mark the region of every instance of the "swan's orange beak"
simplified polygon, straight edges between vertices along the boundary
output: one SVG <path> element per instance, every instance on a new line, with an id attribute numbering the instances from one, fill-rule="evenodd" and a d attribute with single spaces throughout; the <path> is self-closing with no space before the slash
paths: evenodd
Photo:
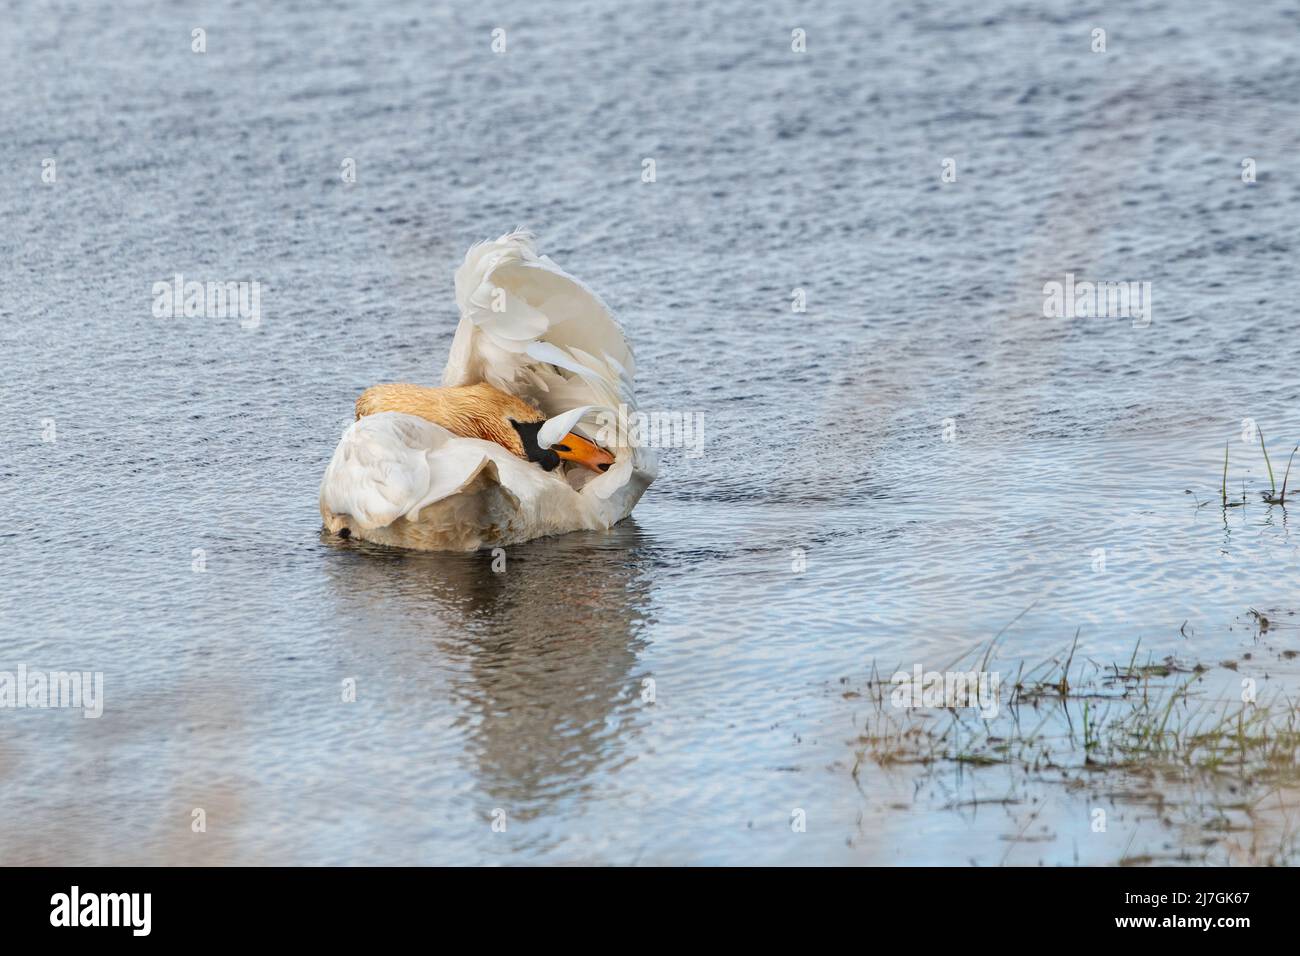
<path id="1" fill-rule="evenodd" d="M 605 472 L 616 461 L 613 455 L 584 438 L 570 432 L 551 447 L 562 460 L 575 462 L 597 472 Z"/>

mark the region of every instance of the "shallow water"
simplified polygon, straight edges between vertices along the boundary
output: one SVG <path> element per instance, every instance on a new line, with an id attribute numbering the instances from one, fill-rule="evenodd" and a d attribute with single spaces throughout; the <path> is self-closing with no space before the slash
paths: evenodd
<path id="1" fill-rule="evenodd" d="M 1124 13 L 1072 5 L 909 3 L 870 13 L 845 0 L 805 9 L 592 0 L 537 8 L 238 4 L 198 17 L 176 4 L 5 4 L 0 311 L 4 356 L 1 668 L 102 670 L 105 714 L 0 710 L 0 862 L 582 863 L 1002 862 L 1019 821 L 950 811 L 899 772 L 850 777 L 858 706 L 839 691 L 878 668 L 942 667 L 999 634 L 1004 659 L 1046 660 L 1071 644 L 1100 661 L 1172 654 L 1213 665 L 1253 646 L 1247 609 L 1296 607 L 1297 545 L 1288 510 L 1259 502 L 1269 478 L 1242 419 L 1262 427 L 1278 474 L 1300 433 L 1294 327 L 1300 17 L 1292 4 L 1148 3 Z M 704 457 L 672 451 L 634 517 L 607 534 L 577 534 L 512 548 L 499 575 L 487 555 L 407 555 L 321 537 L 317 482 L 360 389 L 383 380 L 438 381 L 455 324 L 451 275 L 468 245 L 522 224 L 620 313 L 637 353 L 642 406 L 705 415 Z M 1153 319 L 1044 319 L 1042 285 L 1065 277 L 1152 282 Z M 261 320 L 153 317 L 151 286 L 174 276 L 262 283 Z M 1106 841 L 1043 841 L 1009 862 L 1115 862 L 1151 839 L 1117 831 Z M 1246 508 L 1217 505 L 1224 442 L 1231 446 L 1229 490 Z M 1270 687 L 1296 691 L 1296 668 L 1271 661 Z M 1108 29 L 1108 53 L 1089 52 L 1093 27 Z M 192 27 L 207 28 L 207 53 L 189 51 Z M 807 30 L 808 53 L 790 52 L 791 28 Z M 1242 184 L 1242 158 L 1258 160 L 1258 182 Z M 507 27 L 507 53 L 489 50 L 495 26 Z M 940 183 L 943 158 L 957 159 L 957 182 Z M 656 159 L 657 182 L 640 182 L 643 158 Z M 191 832 L 193 808 L 206 810 L 207 833 Z M 340 181 L 343 159 L 356 159 L 357 182 Z M 42 159 L 56 159 L 56 182 L 41 182 Z"/>

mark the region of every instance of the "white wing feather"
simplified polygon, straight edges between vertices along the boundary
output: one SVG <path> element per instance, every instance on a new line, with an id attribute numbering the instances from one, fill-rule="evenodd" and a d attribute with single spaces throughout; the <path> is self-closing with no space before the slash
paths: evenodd
<path id="1" fill-rule="evenodd" d="M 399 413 L 386 412 L 360 418 L 346 430 L 326 470 L 321 487 L 321 504 L 333 513 L 350 515 L 364 528 L 385 527 L 403 516 L 417 522 L 420 510 L 461 490 L 475 478 L 488 460 L 476 442 L 463 440 L 437 425 L 420 418 Z"/>
<path id="2" fill-rule="evenodd" d="M 461 318 L 443 379 L 443 385 L 471 384 L 483 381 L 536 403 L 549 418 L 583 404 L 616 410 L 621 403 L 635 412 L 633 381 L 636 366 L 622 330 L 603 301 L 581 281 L 563 271 L 548 258 L 537 254 L 532 236 L 520 230 L 471 248 L 454 278 Z"/>
<path id="3" fill-rule="evenodd" d="M 547 420 L 538 431 L 537 440 L 539 446 L 546 449 L 557 443 L 566 435 L 573 430 L 584 415 L 591 410 L 593 406 L 579 406 Z"/>

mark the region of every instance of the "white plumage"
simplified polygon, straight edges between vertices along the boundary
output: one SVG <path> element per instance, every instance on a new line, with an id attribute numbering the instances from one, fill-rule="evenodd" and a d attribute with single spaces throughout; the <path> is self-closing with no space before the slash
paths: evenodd
<path id="1" fill-rule="evenodd" d="M 657 456 L 652 450 L 636 446 L 619 430 L 600 427 L 636 414 L 633 384 L 635 363 L 620 327 L 598 295 L 536 251 L 532 235 L 519 231 L 471 247 L 454 278 L 461 316 L 443 378 L 444 387 L 484 382 L 535 405 L 550 419 L 539 432 L 538 443 L 545 449 L 572 430 L 604 445 L 616 459 L 603 475 L 564 467 L 548 472 L 493 442 L 461 437 L 436 424 L 406 413 L 385 412 L 360 418 L 345 431 L 321 482 L 320 507 L 327 529 L 386 544 L 432 550 L 463 550 L 517 543 L 547 534 L 608 528 L 629 514 L 657 473 Z"/>

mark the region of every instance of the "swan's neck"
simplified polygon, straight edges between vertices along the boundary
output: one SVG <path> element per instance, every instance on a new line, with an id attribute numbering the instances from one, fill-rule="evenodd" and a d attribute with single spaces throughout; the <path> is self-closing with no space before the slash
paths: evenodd
<path id="1" fill-rule="evenodd" d="M 382 412 L 397 412 L 414 415 L 439 425 L 458 436 L 495 442 L 522 458 L 530 459 L 523 436 L 511 423 L 539 423 L 545 420 L 544 414 L 524 401 L 484 383 L 472 385 L 436 388 L 409 384 L 389 384 L 373 386 L 361 394 L 356 403 L 357 418 Z"/>

